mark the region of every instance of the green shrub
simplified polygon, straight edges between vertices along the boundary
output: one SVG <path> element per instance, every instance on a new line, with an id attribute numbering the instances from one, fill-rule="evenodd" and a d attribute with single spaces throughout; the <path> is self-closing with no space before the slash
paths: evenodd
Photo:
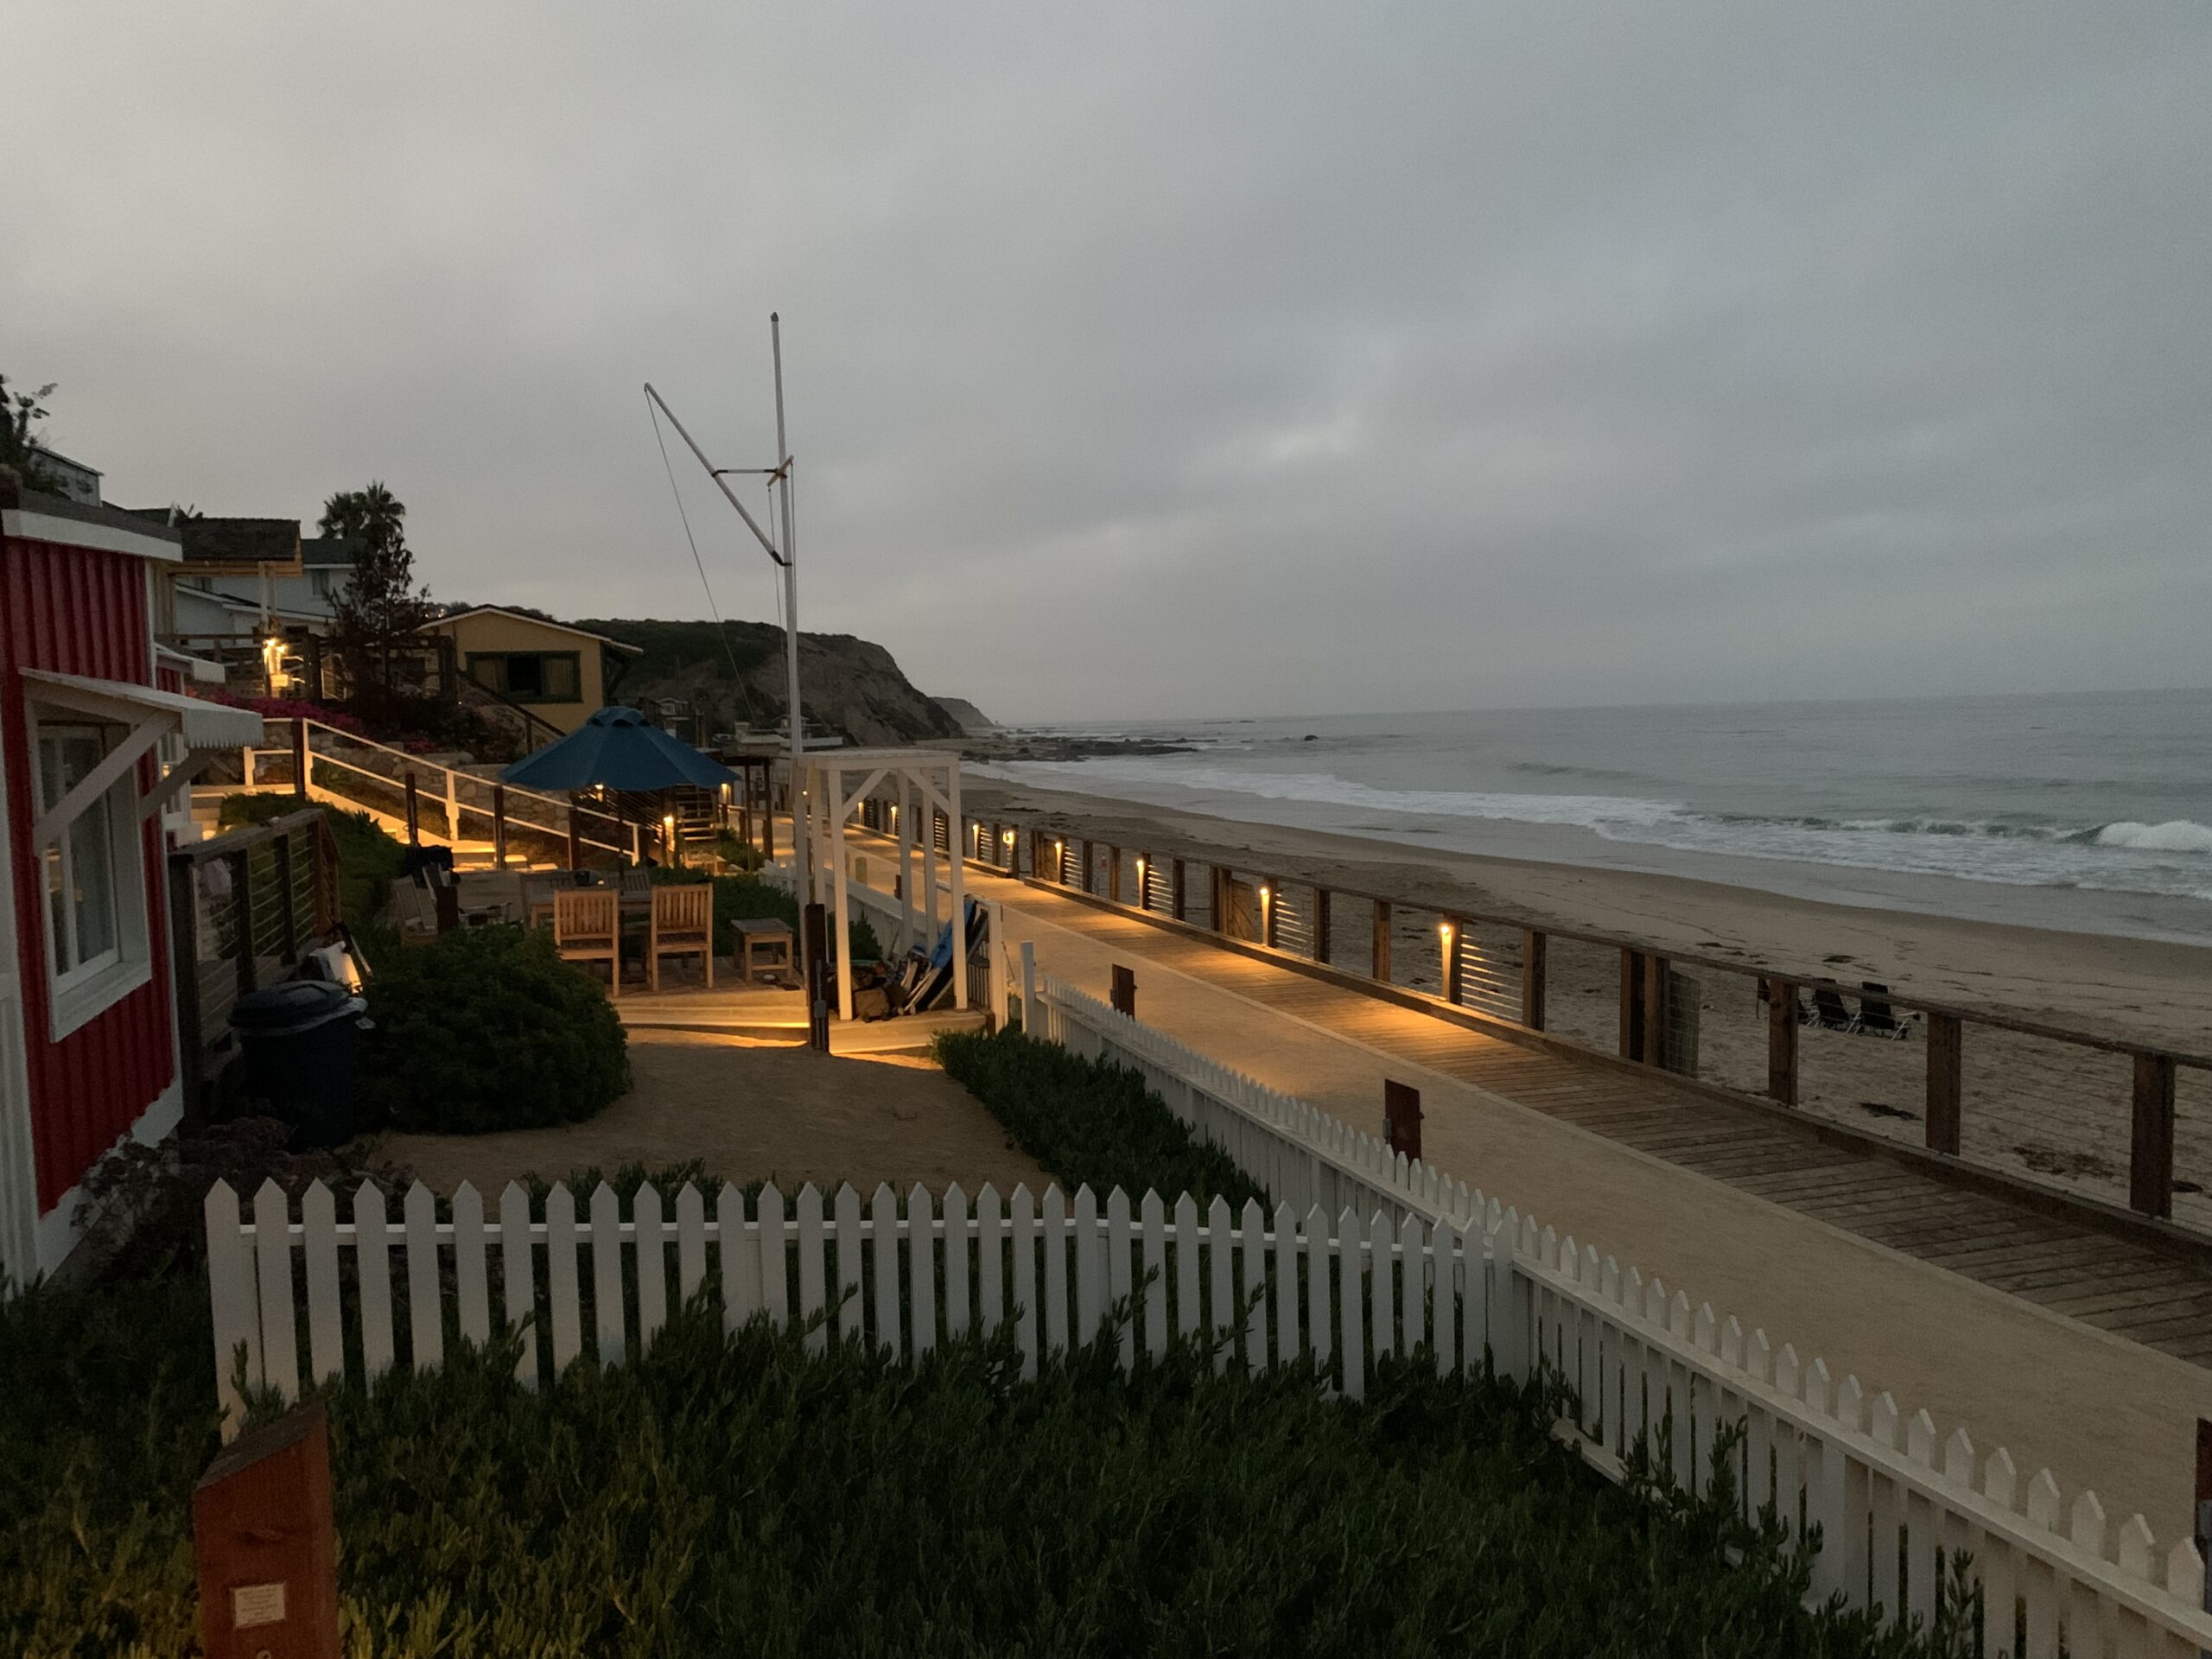
<path id="1" fill-rule="evenodd" d="M 1421 1357 L 1379 1361 L 1363 1407 L 1329 1399 L 1309 1371 L 1219 1376 L 1195 1347 L 1118 1374 L 1112 1337 L 1023 1382 L 1007 1341 L 953 1341 L 911 1370 L 845 1343 L 818 1355 L 759 1323 L 727 1336 L 709 1308 L 677 1314 L 644 1360 L 602 1370 L 587 1357 L 543 1390 L 518 1385 L 512 1339 L 329 1398 L 346 1650 L 420 1656 L 888 1653 L 1723 1655 L 1900 1656 L 1950 1650 L 1802 1604 L 1808 1560 L 1771 1526 L 1743 1522 L 1725 1488 L 1709 1499 L 1601 1482 L 1547 1433 L 1553 1400 L 1476 1377 L 1439 1380 Z M 0 1650 L 34 1656 L 186 1653 L 196 1635 L 188 1494 L 215 1445 L 204 1281 L 180 1274 L 158 1285 L 42 1296 L 0 1310 L 0 1380 L 16 1408 L 0 1418 Z"/>
<path id="2" fill-rule="evenodd" d="M 339 858 L 340 913 L 347 925 L 357 931 L 379 917 L 386 904 L 391 881 L 398 876 L 405 849 L 366 812 L 346 810 L 327 802 L 318 806 L 330 823 Z M 262 824 L 304 809 L 296 797 L 289 794 L 256 793 L 226 796 L 220 808 L 219 824 L 223 829 Z"/>
<path id="3" fill-rule="evenodd" d="M 1102 1195 L 1118 1185 L 1135 1198 L 1150 1188 L 1171 1201 L 1186 1190 L 1205 1207 L 1217 1193 L 1238 1210 L 1248 1198 L 1268 1198 L 1224 1154 L 1198 1141 L 1136 1075 L 1011 1031 L 990 1035 L 948 1031 L 936 1038 L 936 1055 L 946 1071 L 969 1090 L 1010 1132 L 1017 1144 L 1067 1189 L 1087 1184 Z"/>
<path id="4" fill-rule="evenodd" d="M 630 1080 L 625 1029 L 605 996 L 588 973 L 561 961 L 546 935 L 512 927 L 466 928 L 393 953 L 369 984 L 369 1011 L 375 1026 L 363 1044 L 361 1096 L 372 1118 L 398 1128 L 454 1134 L 540 1127 L 588 1119 L 627 1091 Z"/>
<path id="5" fill-rule="evenodd" d="M 766 861 L 759 848 L 739 836 L 734 831 L 725 830 L 717 834 L 715 847 L 718 856 L 727 864 L 742 872 L 749 873 L 758 871 Z"/>

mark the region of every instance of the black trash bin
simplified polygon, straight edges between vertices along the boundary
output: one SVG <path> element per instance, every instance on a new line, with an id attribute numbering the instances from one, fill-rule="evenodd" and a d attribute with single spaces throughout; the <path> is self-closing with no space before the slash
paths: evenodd
<path id="1" fill-rule="evenodd" d="M 355 1135 L 353 1049 L 357 1030 L 365 1027 L 365 1001 L 341 985 L 321 980 L 296 980 L 241 996 L 230 1015 L 243 1050 L 245 1096 L 267 1103 L 269 1111 L 293 1127 L 289 1144 L 296 1148 L 330 1147 L 345 1143 Z"/>

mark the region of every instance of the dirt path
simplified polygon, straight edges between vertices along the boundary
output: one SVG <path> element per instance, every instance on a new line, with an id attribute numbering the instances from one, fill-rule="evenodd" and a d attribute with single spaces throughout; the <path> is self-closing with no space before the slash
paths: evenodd
<path id="1" fill-rule="evenodd" d="M 771 1178 L 787 1192 L 810 1180 L 828 1190 L 847 1181 L 865 1192 L 883 1181 L 901 1191 L 918 1181 L 936 1194 L 956 1180 L 972 1193 L 988 1180 L 1005 1192 L 1020 1181 L 1039 1191 L 1047 1179 L 973 1096 L 927 1061 L 900 1057 L 848 1058 L 704 1034 L 639 1029 L 629 1036 L 634 1085 L 630 1094 L 590 1122 L 571 1126 L 467 1136 L 397 1134 L 385 1137 L 381 1154 L 443 1193 L 466 1180 L 489 1195 L 527 1173 L 554 1176 L 594 1166 L 607 1171 L 634 1161 L 652 1169 L 700 1159 L 712 1176 L 740 1182 Z"/>

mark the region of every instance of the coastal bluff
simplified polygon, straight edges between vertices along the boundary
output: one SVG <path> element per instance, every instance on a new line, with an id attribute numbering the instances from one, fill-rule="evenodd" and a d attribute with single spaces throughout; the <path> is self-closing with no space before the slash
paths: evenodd
<path id="1" fill-rule="evenodd" d="M 774 625 L 739 620 L 715 622 L 606 618 L 583 620 L 574 625 L 640 648 L 642 653 L 624 673 L 617 694 L 626 699 L 645 696 L 686 698 L 703 711 L 715 728 L 774 727 L 786 719 L 785 632 Z M 799 637 L 804 713 L 813 726 L 839 732 L 858 746 L 895 745 L 959 738 L 963 728 L 940 704 L 914 687 L 884 646 L 850 635 L 802 632 Z"/>

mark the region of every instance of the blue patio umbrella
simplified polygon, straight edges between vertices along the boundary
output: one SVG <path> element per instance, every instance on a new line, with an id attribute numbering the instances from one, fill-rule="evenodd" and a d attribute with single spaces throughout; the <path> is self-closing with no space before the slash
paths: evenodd
<path id="1" fill-rule="evenodd" d="M 648 792 L 688 785 L 710 789 L 736 781 L 734 773 L 697 749 L 649 723 L 639 711 L 626 706 L 600 708 L 576 730 L 509 766 L 502 775 L 505 783 L 549 791 L 575 791 L 596 785 L 620 791 Z"/>

